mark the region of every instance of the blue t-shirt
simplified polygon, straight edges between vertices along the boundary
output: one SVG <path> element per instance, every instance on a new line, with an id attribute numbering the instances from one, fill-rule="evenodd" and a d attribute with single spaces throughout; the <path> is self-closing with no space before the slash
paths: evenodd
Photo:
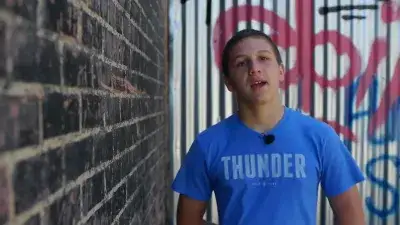
<path id="1" fill-rule="evenodd" d="M 172 185 L 173 190 L 197 200 L 208 201 L 214 190 L 218 207 L 219 225 L 315 225 L 319 183 L 327 197 L 334 196 L 344 192 L 357 183 L 363 181 L 364 177 L 351 154 L 333 129 L 327 124 L 289 108 L 285 108 L 284 116 L 272 130 L 264 134 L 259 133 L 243 124 L 237 114 L 233 115 L 210 127 L 198 135 L 191 146 Z M 275 138 L 274 142 L 267 145 L 263 140 L 263 135 L 273 134 Z"/>

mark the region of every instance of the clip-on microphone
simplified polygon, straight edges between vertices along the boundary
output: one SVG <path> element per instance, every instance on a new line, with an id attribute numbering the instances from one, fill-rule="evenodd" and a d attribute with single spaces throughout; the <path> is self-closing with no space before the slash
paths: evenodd
<path id="1" fill-rule="evenodd" d="M 268 145 L 274 142 L 275 138 L 275 136 L 271 134 L 263 136 L 264 142 L 267 146 Z"/>

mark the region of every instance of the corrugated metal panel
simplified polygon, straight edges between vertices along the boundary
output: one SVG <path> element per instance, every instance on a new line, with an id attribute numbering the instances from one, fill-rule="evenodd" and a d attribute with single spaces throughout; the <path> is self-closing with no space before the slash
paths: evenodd
<path id="1" fill-rule="evenodd" d="M 170 8 L 171 56 L 172 55 L 171 85 L 173 128 L 174 175 L 179 168 L 181 161 L 197 133 L 231 114 L 235 106 L 235 102 L 220 80 L 218 63 L 220 50 L 233 31 L 248 27 L 257 28 L 271 35 L 278 44 L 287 69 L 287 82 L 282 89 L 283 100 L 287 106 L 301 110 L 305 113 L 329 122 L 338 131 L 367 176 L 367 181 L 359 187 L 364 200 L 368 224 L 400 224 L 399 190 L 400 172 L 400 41 L 400 1 L 322 0 L 227 0 L 215 1 L 189 0 L 183 5 L 178 1 L 171 1 Z M 320 207 L 318 213 L 319 224 L 332 224 L 332 215 L 328 203 L 324 198 L 320 198 Z M 216 203 L 214 199 L 206 218 L 217 223 Z"/>

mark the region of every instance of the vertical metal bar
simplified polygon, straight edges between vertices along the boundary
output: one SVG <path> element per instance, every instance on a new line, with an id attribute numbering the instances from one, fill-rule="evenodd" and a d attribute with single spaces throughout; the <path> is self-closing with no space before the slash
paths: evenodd
<path id="1" fill-rule="evenodd" d="M 323 106 L 322 119 L 325 120 L 327 119 L 327 114 L 328 110 L 327 105 L 328 107 L 328 93 L 326 88 L 325 88 L 327 84 L 326 82 L 328 78 L 328 59 L 327 57 L 328 53 L 327 49 L 327 45 L 323 45 L 323 56 L 324 54 L 323 61 L 323 74 L 324 78 L 323 89 Z M 324 193 L 322 189 L 320 191 L 320 221 L 319 225 L 324 225 L 324 223 L 326 216 L 326 201 Z M 328 24 L 329 20 L 327 15 L 323 15 L 324 25 L 324 30 L 328 30 Z M 324 0 L 324 7 L 328 7 L 328 0 Z M 328 40 L 326 39 L 328 38 L 326 33 L 324 33 L 324 40 Z"/>
<path id="2" fill-rule="evenodd" d="M 335 111 L 336 109 L 336 115 L 335 119 L 336 121 L 336 125 L 335 130 L 338 130 L 339 127 L 337 126 L 340 124 L 341 112 L 341 104 L 340 100 L 341 100 L 340 96 L 341 92 L 339 91 L 337 91 L 336 102 Z M 339 54 L 337 54 L 336 59 L 336 84 L 338 88 L 340 85 L 341 62 L 341 55 Z M 337 35 L 339 35 L 342 33 L 341 26 L 341 12 L 339 12 L 335 15 L 337 15 L 336 19 L 337 27 Z M 341 40 L 338 36 L 338 44 L 339 48 L 341 48 L 342 47 L 341 42 Z M 341 6 L 341 0 L 337 0 L 337 5 Z M 341 49 L 339 49 L 339 53 L 341 50 Z"/>
<path id="3" fill-rule="evenodd" d="M 314 50 L 315 38 L 315 15 L 314 17 L 315 9 L 315 3 L 314 1 L 311 5 L 311 11 L 313 15 L 311 17 L 312 19 L 310 24 L 309 24 L 311 27 L 311 33 L 312 31 L 310 42 L 310 46 L 312 49 L 311 54 L 312 54 L 309 67 L 311 75 L 310 73 L 311 79 L 308 81 L 311 83 L 310 86 L 310 99 L 311 97 L 310 106 L 310 116 L 313 117 L 315 116 L 315 107 L 317 107 L 315 104 L 315 94 L 314 96 L 315 88 L 314 81 L 316 80 L 315 73 L 315 54 L 313 54 L 315 49 Z"/>
<path id="4" fill-rule="evenodd" d="M 238 19 L 239 17 L 237 8 L 238 6 L 238 0 L 232 0 L 232 6 L 234 9 L 234 17 L 232 21 L 232 27 L 234 27 L 234 32 L 238 30 Z M 238 108 L 236 99 L 234 95 L 232 97 L 232 111 L 235 112 Z"/>
<path id="5" fill-rule="evenodd" d="M 297 83 L 298 90 L 297 94 L 298 98 L 298 103 L 297 107 L 300 109 L 302 109 L 302 95 L 303 81 L 302 81 L 304 78 L 302 66 L 302 62 L 296 62 L 298 63 L 297 70 L 297 74 L 302 75 L 303 75 L 301 79 L 298 79 L 298 85 Z M 295 15 L 296 25 L 298 30 L 302 31 L 304 30 L 303 25 L 302 18 L 303 14 L 300 18 L 297 14 L 299 14 L 300 13 L 298 9 L 304 3 L 301 1 L 296 1 Z M 303 48 L 302 43 L 302 33 L 300 32 L 301 33 L 297 33 L 297 46 L 296 55 L 299 55 L 302 51 Z M 302 57 L 298 57 L 296 58 L 300 58 Z"/>
<path id="6" fill-rule="evenodd" d="M 198 101 L 199 99 L 199 90 L 198 85 L 200 81 L 199 80 L 199 37 L 198 39 L 199 33 L 198 21 L 199 11 L 199 1 L 195 0 L 195 4 L 194 13 L 195 13 L 194 28 L 195 32 L 194 43 L 195 48 L 194 55 L 195 66 L 194 71 L 195 80 L 194 85 L 194 134 L 195 138 L 199 132 L 199 110 L 200 110 Z"/>
<path id="7" fill-rule="evenodd" d="M 223 81 L 222 79 L 223 75 L 220 71 L 219 75 L 220 79 L 221 79 L 219 83 L 219 117 L 221 121 L 224 117 L 225 119 L 225 86 Z M 224 17 L 223 16 L 221 22 L 222 30 L 221 28 L 222 34 L 222 40 L 225 40 L 226 34 L 225 28 L 226 26 L 227 25 Z M 220 2 L 220 14 L 225 11 L 225 1 L 223 0 L 221 1 Z M 221 45 L 220 48 L 222 50 L 224 46 L 225 42 L 224 44 L 221 40 L 220 45 Z"/>
<path id="8" fill-rule="evenodd" d="M 287 78 L 286 77 L 284 81 L 285 83 L 285 87 L 287 87 L 285 90 L 285 105 L 288 106 L 289 106 L 290 102 L 290 89 L 288 83 L 289 83 L 289 79 Z M 291 5 L 292 5 L 290 0 L 286 0 L 286 11 L 285 13 L 286 17 L 286 21 L 290 21 L 291 19 Z M 291 58 L 290 51 L 290 47 L 289 47 L 285 49 L 286 53 L 286 57 L 285 62 L 286 74 L 288 73 L 290 64 L 290 56 Z M 289 31 L 290 33 L 290 26 L 287 26 L 285 29 L 285 35 L 284 33 L 285 43 L 290 42 Z"/>
<path id="9" fill-rule="evenodd" d="M 165 84 L 164 97 L 164 110 L 167 110 L 166 128 L 165 127 L 167 139 L 166 142 L 167 149 L 169 152 L 169 167 L 168 180 L 172 180 L 174 177 L 174 159 L 173 136 L 173 127 L 171 124 L 173 121 L 173 107 L 171 107 L 172 103 L 171 89 L 170 85 L 174 83 L 171 82 L 172 72 L 172 59 L 171 55 L 173 54 L 172 47 L 170 40 L 170 25 L 169 16 L 170 0 L 165 0 L 164 11 L 165 15 L 164 22 L 164 70 L 164 80 Z M 174 199 L 174 193 L 172 192 L 167 198 L 167 202 L 166 204 L 168 208 L 166 214 L 168 223 L 172 225 L 174 224 L 174 206 L 175 208 Z"/>
<path id="10" fill-rule="evenodd" d="M 251 12 L 252 14 L 251 8 L 252 4 L 251 0 L 246 0 L 246 5 L 248 6 L 246 12 L 246 27 L 247 29 L 252 28 L 251 21 Z"/>
<path id="11" fill-rule="evenodd" d="M 264 11 L 265 5 L 264 0 L 260 0 L 260 7 L 259 7 L 261 20 L 260 27 L 260 31 L 264 32 L 264 26 L 265 16 Z"/>
<path id="12" fill-rule="evenodd" d="M 386 50 L 387 55 L 386 62 L 385 87 L 388 89 L 390 88 L 391 76 L 390 69 L 391 71 L 391 44 L 390 40 L 391 32 L 391 23 L 387 23 L 386 26 L 387 29 L 386 40 L 387 41 Z M 385 113 L 387 117 L 387 119 L 384 125 L 385 129 L 384 128 L 385 133 L 383 138 L 384 142 L 384 153 L 386 156 L 389 155 L 389 140 L 390 142 L 389 130 L 390 124 L 389 126 L 390 120 L 390 96 L 384 97 L 386 96 L 383 96 L 384 106 L 385 104 L 384 115 Z M 383 176 L 385 180 L 389 180 L 389 174 L 388 169 L 389 163 L 385 163 L 384 166 Z M 385 210 L 388 210 L 388 194 L 384 194 L 383 197 L 383 205 Z M 384 225 L 388 224 L 388 220 L 384 220 Z M 386 13 L 391 13 L 392 15 L 395 13 L 387 11 Z M 388 90 L 387 90 L 389 94 L 392 91 Z M 394 1 L 393 4 L 395 4 Z"/>
<path id="13" fill-rule="evenodd" d="M 212 13 L 212 1 L 208 1 L 207 7 L 207 11 L 210 18 L 210 24 L 207 28 L 207 47 L 206 51 L 207 57 L 206 62 L 207 60 L 207 70 L 206 74 L 207 78 L 207 84 L 206 82 L 207 90 L 206 95 L 207 103 L 206 126 L 209 127 L 212 125 L 212 113 L 213 109 L 212 98 L 212 64 L 213 66 L 212 57 L 212 43 L 211 45 L 212 37 L 211 29 L 212 25 L 211 21 Z M 212 219 L 212 207 L 211 200 L 210 200 L 207 205 L 207 221 L 211 221 Z"/>
<path id="14" fill-rule="evenodd" d="M 379 21 L 379 16 L 378 11 L 375 11 L 374 16 L 374 41 L 379 35 L 379 25 L 378 27 Z M 378 199 L 376 198 L 379 198 L 379 193 L 377 193 L 377 188 L 371 188 L 371 197 L 372 201 L 377 202 Z M 375 219 L 373 213 L 370 213 L 370 218 L 369 216 L 370 224 L 373 225 L 375 224 L 376 217 Z M 372 156 L 372 158 L 376 158 L 377 156 L 377 155 L 376 151 L 373 151 Z M 375 46 L 372 47 L 374 48 L 371 48 L 370 52 L 376 52 L 377 49 L 372 49 L 377 47 Z M 374 63 L 376 63 L 376 69 L 378 64 L 375 57 L 375 59 Z M 373 134 L 371 138 L 375 137 L 374 136 L 374 134 Z M 376 169 L 379 169 L 377 166 Z M 368 125 L 365 126 L 368 127 Z M 366 84 L 361 84 L 364 85 Z M 374 126 L 375 128 L 375 123 Z M 365 75 L 364 73 L 363 75 Z M 368 141 L 367 139 L 366 141 Z M 378 73 L 378 70 L 377 71 Z"/>
<path id="15" fill-rule="evenodd" d="M 182 4 L 181 19 L 182 17 L 182 44 L 181 53 L 182 57 L 181 58 L 182 62 L 181 67 L 181 108 L 181 118 L 185 118 L 186 116 L 186 65 L 187 61 L 186 52 L 186 10 L 186 4 Z M 186 153 L 186 120 L 182 120 L 181 125 L 181 163 L 182 163 L 185 157 Z"/>

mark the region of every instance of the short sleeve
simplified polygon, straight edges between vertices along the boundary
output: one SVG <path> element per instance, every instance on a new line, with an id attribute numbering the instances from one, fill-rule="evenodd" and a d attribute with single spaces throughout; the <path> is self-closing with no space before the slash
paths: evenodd
<path id="1" fill-rule="evenodd" d="M 172 189 L 178 193 L 183 194 L 194 199 L 202 201 L 207 201 L 210 199 L 212 191 L 210 180 L 207 170 L 206 161 L 204 153 L 200 146 L 198 141 L 196 139 L 192 144 L 182 163 L 181 167 L 178 171 L 176 176 L 172 184 Z"/>
<path id="2" fill-rule="evenodd" d="M 322 168 L 321 185 L 327 197 L 332 197 L 340 194 L 346 191 L 356 184 L 363 181 L 365 179 L 363 174 L 350 152 L 333 129 L 330 126 L 325 139 L 322 157 Z"/>

